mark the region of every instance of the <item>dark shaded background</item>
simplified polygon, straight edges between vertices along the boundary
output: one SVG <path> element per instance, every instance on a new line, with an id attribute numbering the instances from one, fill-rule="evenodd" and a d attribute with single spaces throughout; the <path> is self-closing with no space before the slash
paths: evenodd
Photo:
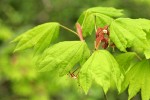
<path id="1" fill-rule="evenodd" d="M 82 90 L 78 85 L 77 80 L 71 78 L 67 76 L 60 78 L 54 73 L 44 72 L 46 73 L 39 73 L 34 70 L 34 64 L 32 60 L 32 50 L 27 50 L 16 53 L 13 53 L 14 45 L 9 43 L 12 39 L 20 34 L 33 27 L 39 24 L 52 21 L 56 21 L 74 30 L 74 25 L 78 18 L 81 13 L 88 8 L 98 6 L 113 7 L 121 9 L 124 9 L 124 13 L 129 17 L 134 18 L 145 18 L 150 19 L 150 0 L 0 0 L 0 100 L 104 100 L 104 95 L 101 87 L 94 84 L 87 95 L 84 94 Z M 117 91 L 113 89 L 108 92 L 107 96 L 108 100 L 127 100 L 127 91 L 123 93 L 118 95 Z M 61 30 L 60 38 L 56 41 L 73 40 L 78 39 L 74 35 L 62 29 Z M 139 94 L 132 100 L 140 100 L 140 96 Z"/>

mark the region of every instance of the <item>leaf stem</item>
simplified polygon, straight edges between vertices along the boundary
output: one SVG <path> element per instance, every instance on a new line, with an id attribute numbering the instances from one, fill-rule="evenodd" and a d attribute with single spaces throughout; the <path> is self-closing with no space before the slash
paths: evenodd
<path id="1" fill-rule="evenodd" d="M 136 52 L 136 57 L 140 60 L 142 61 L 142 59 Z"/>
<path id="2" fill-rule="evenodd" d="M 104 94 L 104 96 L 105 100 L 108 100 L 106 94 Z"/>
<path id="3" fill-rule="evenodd" d="M 94 15 L 94 19 L 95 29 L 95 34 L 97 32 L 97 28 L 96 19 L 96 15 Z"/>
<path id="4" fill-rule="evenodd" d="M 75 73 L 79 68 L 78 66 L 72 73 Z"/>
<path id="5" fill-rule="evenodd" d="M 106 95 L 103 89 L 104 97 L 105 98 L 103 99 L 108 100 Z"/>
<path id="6" fill-rule="evenodd" d="M 61 27 L 73 33 L 78 36 L 78 34 L 74 31 L 68 28 L 67 27 L 60 24 Z"/>

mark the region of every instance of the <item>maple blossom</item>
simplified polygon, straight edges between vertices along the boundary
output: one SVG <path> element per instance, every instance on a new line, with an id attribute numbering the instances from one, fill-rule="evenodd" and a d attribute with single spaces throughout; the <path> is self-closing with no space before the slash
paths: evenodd
<path id="1" fill-rule="evenodd" d="M 101 27 L 97 28 L 96 33 L 96 38 L 95 49 L 97 50 L 99 48 L 100 44 L 102 44 L 103 42 L 102 48 L 106 49 L 108 46 L 109 33 L 108 26 L 104 26 L 103 28 L 99 28 Z"/>

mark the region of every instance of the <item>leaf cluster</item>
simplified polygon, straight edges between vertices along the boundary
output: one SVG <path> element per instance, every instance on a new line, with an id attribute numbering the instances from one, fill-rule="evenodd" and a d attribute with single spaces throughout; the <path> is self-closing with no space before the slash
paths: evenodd
<path id="1" fill-rule="evenodd" d="M 110 7 L 95 7 L 87 10 L 82 13 L 77 22 L 76 26 L 77 32 L 73 31 L 57 22 L 53 22 L 45 23 L 27 31 L 12 41 L 13 42 L 17 42 L 17 45 L 15 51 L 23 50 L 29 48 L 34 48 L 34 53 L 37 57 L 36 64 L 36 69 L 39 71 L 54 71 L 61 76 L 68 74 L 73 78 L 77 78 L 82 89 L 87 93 L 92 84 L 93 80 L 102 87 L 105 93 L 115 84 L 116 88 L 118 89 L 119 93 L 123 92 L 124 90 L 128 88 L 129 98 L 130 99 L 136 95 L 141 90 L 142 100 L 150 100 L 150 80 L 148 77 L 150 73 L 149 59 L 150 57 L 150 20 L 141 18 L 139 19 L 124 18 L 122 11 L 124 10 L 117 9 Z M 88 47 L 88 42 L 85 42 L 87 36 L 89 36 L 94 33 L 96 33 L 96 39 L 93 43 L 98 41 L 101 46 L 103 41 L 98 40 L 97 37 L 103 36 L 104 38 L 104 33 L 109 33 L 104 43 L 108 42 L 107 48 L 98 48 L 95 50 L 90 50 Z M 51 45 L 51 43 L 55 41 L 59 34 L 59 29 L 60 27 L 65 29 L 73 33 L 78 36 L 80 40 L 69 41 L 65 41 L 61 42 Z M 112 53 L 114 48 L 118 50 L 116 53 Z M 102 27 L 108 26 L 107 30 Z M 101 33 L 97 33 L 99 28 L 100 32 Z M 80 67 L 76 67 L 77 65 Z M 74 70 L 75 66 L 76 70 Z M 73 70 L 75 71 L 71 72 Z"/>

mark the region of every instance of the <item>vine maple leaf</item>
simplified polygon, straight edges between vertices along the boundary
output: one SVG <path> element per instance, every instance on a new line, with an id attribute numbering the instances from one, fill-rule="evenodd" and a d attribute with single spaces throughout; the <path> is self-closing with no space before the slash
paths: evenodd
<path id="1" fill-rule="evenodd" d="M 119 18 L 115 20 L 111 23 L 110 27 L 109 31 L 110 29 L 110 38 L 116 46 L 120 51 L 127 52 L 126 49 L 127 48 L 132 47 L 135 52 L 137 52 L 144 53 L 147 59 L 150 58 L 150 49 L 149 51 L 150 45 L 149 46 L 148 41 L 146 37 L 146 32 L 144 31 L 143 30 L 139 24 L 137 24 L 136 20 L 128 18 Z"/>
<path id="2" fill-rule="evenodd" d="M 92 55 L 84 64 L 81 68 L 79 75 L 79 82 L 81 86 L 85 92 L 86 93 L 87 93 L 94 79 L 104 90 L 106 94 L 106 92 L 107 92 L 111 85 L 112 81 L 115 82 L 117 87 L 120 92 L 121 88 L 121 83 L 123 80 L 123 76 L 121 72 L 118 64 L 114 58 L 108 51 L 104 50 L 99 50 L 95 51 Z"/>
<path id="3" fill-rule="evenodd" d="M 141 91 L 142 100 L 149 100 L 150 98 L 150 77 L 149 79 L 150 73 L 150 61 L 148 60 L 143 60 L 139 62 L 132 67 L 126 74 L 124 83 L 122 85 L 124 89 L 128 87 L 126 86 L 129 86 L 128 90 L 129 96 L 129 100 L 133 97 L 140 91 Z"/>
<path id="4" fill-rule="evenodd" d="M 83 31 L 83 36 L 86 37 L 87 35 L 91 35 L 93 31 L 95 26 L 95 21 L 96 23 L 96 25 L 100 27 L 104 27 L 105 25 L 109 25 L 114 19 L 115 18 L 119 17 L 123 15 L 122 10 L 113 8 L 111 7 L 94 7 L 92 8 L 91 8 L 83 12 L 79 18 L 77 22 L 80 23 Z"/>

